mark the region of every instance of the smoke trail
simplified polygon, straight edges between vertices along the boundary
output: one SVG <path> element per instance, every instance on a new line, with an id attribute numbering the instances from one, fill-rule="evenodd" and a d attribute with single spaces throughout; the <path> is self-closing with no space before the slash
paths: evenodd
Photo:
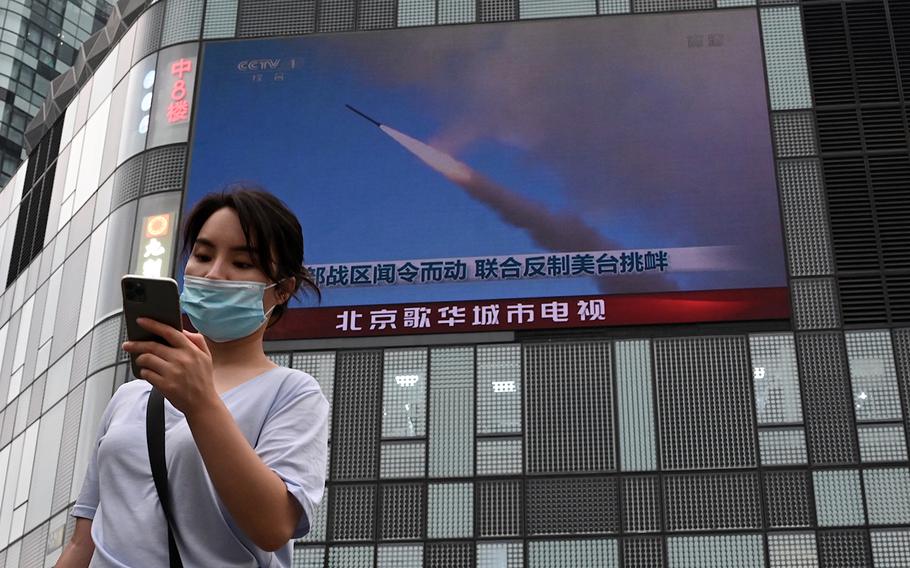
<path id="1" fill-rule="evenodd" d="M 591 250 L 614 250 L 624 248 L 616 241 L 606 238 L 577 215 L 569 213 L 553 213 L 541 204 L 529 200 L 494 182 L 448 154 L 392 128 L 385 125 L 379 125 L 381 130 L 430 167 L 463 189 L 475 199 L 489 206 L 505 222 L 525 230 L 539 247 L 556 252 L 571 252 Z M 597 283 L 602 292 L 623 292 L 642 291 L 642 285 L 645 280 L 652 286 L 660 281 L 660 290 L 676 289 L 675 285 L 663 275 L 635 276 L 615 278 L 600 278 Z"/>

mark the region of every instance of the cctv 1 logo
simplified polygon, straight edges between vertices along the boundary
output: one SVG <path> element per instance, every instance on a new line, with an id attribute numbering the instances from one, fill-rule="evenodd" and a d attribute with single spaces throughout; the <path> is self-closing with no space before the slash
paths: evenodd
<path id="1" fill-rule="evenodd" d="M 296 58 L 288 58 L 284 59 L 280 58 L 259 58 L 257 59 L 248 59 L 238 62 L 236 66 L 237 70 L 244 73 L 255 73 L 284 72 L 294 70 L 300 66 L 300 61 Z"/>

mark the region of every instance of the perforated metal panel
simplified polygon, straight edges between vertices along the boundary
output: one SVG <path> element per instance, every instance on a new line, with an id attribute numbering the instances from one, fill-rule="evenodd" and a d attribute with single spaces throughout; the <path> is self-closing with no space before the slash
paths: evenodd
<path id="1" fill-rule="evenodd" d="M 818 553 L 820 564 L 823 568 L 871 568 L 868 562 L 869 554 L 869 548 L 866 531 L 858 530 L 839 530 L 835 531 L 818 531 L 817 536 Z"/>
<path id="2" fill-rule="evenodd" d="M 523 544 L 520 542 L 488 542 L 486 543 L 478 543 L 476 547 L 477 555 L 477 568 L 524 568 L 523 553 Z"/>
<path id="3" fill-rule="evenodd" d="M 423 521 L 424 485 L 417 483 L 409 483 L 407 484 L 386 484 L 381 487 L 382 503 L 380 529 L 380 537 L 384 540 L 400 540 L 419 539 L 423 537 Z"/>
<path id="4" fill-rule="evenodd" d="M 516 0 L 478 0 L 477 8 L 478 12 L 478 21 L 483 22 L 508 21 L 515 20 L 517 16 L 516 11 Z"/>
<path id="5" fill-rule="evenodd" d="M 238 11 L 237 32 L 237 37 L 248 37 L 310 33 L 315 31 L 315 0 L 240 0 Z"/>
<path id="6" fill-rule="evenodd" d="M 629 13 L 631 10 L 631 0 L 599 0 L 599 9 L 601 14 L 612 14 Z"/>
<path id="7" fill-rule="evenodd" d="M 395 27 L 396 19 L 396 0 L 360 0 L 359 4 L 358 21 L 358 29 L 365 30 L 387 29 Z"/>
<path id="8" fill-rule="evenodd" d="M 315 508 L 311 519 L 309 519 L 310 527 L 310 531 L 302 538 L 296 542 L 322 542 L 326 540 L 327 521 L 328 497 L 328 492 L 325 492 L 323 498 Z"/>
<path id="9" fill-rule="evenodd" d="M 508 537 L 521 535 L 522 502 L 521 481 L 485 481 L 476 483 L 476 494 L 475 501 L 478 507 L 479 535 L 483 537 Z"/>
<path id="10" fill-rule="evenodd" d="M 432 25 L 436 22 L 436 0 L 399 0 L 398 9 L 398 18 L 397 22 L 399 27 Z"/>
<path id="11" fill-rule="evenodd" d="M 904 425 L 900 424 L 888 424 L 884 425 L 858 425 L 858 435 L 861 460 L 865 463 L 902 461 L 907 461 L 908 457 Z"/>
<path id="12" fill-rule="evenodd" d="M 871 530 L 871 545 L 875 568 L 904 568 L 910 565 L 910 530 L 900 529 L 896 530 Z"/>
<path id="13" fill-rule="evenodd" d="M 830 278 L 815 278 L 811 279 L 792 279 L 790 283 L 793 306 L 793 321 L 797 330 L 811 330 L 832 329 L 840 326 L 839 304 L 834 279 Z"/>
<path id="14" fill-rule="evenodd" d="M 846 331 L 845 336 L 852 386 L 855 415 L 858 422 L 879 421 L 887 420 L 900 421 L 902 417 L 901 402 L 898 387 L 890 333 L 888 330 L 868 331 Z"/>
<path id="15" fill-rule="evenodd" d="M 425 465 L 426 447 L 424 441 L 406 441 L 398 442 L 389 441 L 381 443 L 380 458 L 380 478 L 406 478 L 423 477 L 425 473 Z"/>
<path id="16" fill-rule="evenodd" d="M 382 545 L 378 547 L 377 554 L 377 568 L 422 568 L 423 564 L 423 545 L 411 544 L 409 545 Z"/>
<path id="17" fill-rule="evenodd" d="M 85 386 L 83 382 L 67 396 L 64 418 L 63 434 L 59 451 L 52 502 L 52 510 L 59 510 L 67 505 L 70 498 L 78 440 L 79 426 L 81 419 Z"/>
<path id="18" fill-rule="evenodd" d="M 430 393 L 429 476 L 434 477 L 471 477 L 474 473 L 474 351 L 472 347 L 456 347 L 432 350 L 430 356 Z"/>
<path id="19" fill-rule="evenodd" d="M 533 541 L 528 543 L 528 568 L 618 568 L 619 564 L 617 542 L 612 539 L 592 539 L 590 540 Z"/>
<path id="20" fill-rule="evenodd" d="M 227 38 L 234 37 L 236 30 L 236 25 L 238 5 L 238 0 L 207 0 L 205 3 L 205 14 L 203 34 L 203 39 Z"/>
<path id="21" fill-rule="evenodd" d="M 427 537 L 431 539 L 450 538 L 469 538 L 474 536 L 474 526 L 473 485 L 469 483 L 442 483 L 438 484 L 430 483 L 428 489 Z"/>
<path id="22" fill-rule="evenodd" d="M 345 546 L 341 547 L 329 547 L 328 564 L 329 568 L 373 568 L 374 564 L 374 548 L 371 546 Z"/>
<path id="23" fill-rule="evenodd" d="M 815 533 L 773 533 L 768 535 L 769 563 L 769 568 L 819 568 Z"/>
<path id="24" fill-rule="evenodd" d="M 424 566 L 428 568 L 475 568 L 475 554 L 474 543 L 470 542 L 453 542 L 451 543 L 430 543 L 425 546 L 425 559 Z"/>
<path id="25" fill-rule="evenodd" d="M 798 7 L 784 7 L 780 8 L 762 8 L 761 19 L 768 83 L 771 100 L 771 109 L 775 111 L 811 108 L 812 103 L 800 12 Z"/>
<path id="26" fill-rule="evenodd" d="M 808 472 L 802 471 L 770 471 L 764 473 L 765 497 L 768 522 L 769 526 L 777 528 L 789 528 L 808 527 L 814 525 L 814 518 L 809 499 L 810 490 Z"/>
<path id="27" fill-rule="evenodd" d="M 554 2 L 551 0 L 519 0 L 519 12 L 522 19 L 578 16 L 593 15 L 597 13 L 597 0 L 563 0 L 559 2 Z"/>
<path id="28" fill-rule="evenodd" d="M 623 566 L 626 568 L 664 568 L 664 549 L 662 539 L 657 537 L 643 537 L 641 538 L 627 538 L 623 540 Z"/>
<path id="29" fill-rule="evenodd" d="M 160 192 L 182 190 L 184 176 L 186 169 L 186 145 L 181 144 L 152 150 L 146 153 L 142 183 L 141 196 Z"/>
<path id="30" fill-rule="evenodd" d="M 139 155 L 130 159 L 124 163 L 117 169 L 113 175 L 113 184 L 111 206 L 111 211 L 116 209 L 125 202 L 138 198 L 142 183 L 142 175 L 144 167 L 145 155 Z"/>
<path id="31" fill-rule="evenodd" d="M 617 532 L 618 526 L 618 504 L 617 479 L 610 477 L 550 479 L 528 479 L 527 484 L 527 531 L 529 535 L 576 535 Z"/>
<path id="32" fill-rule="evenodd" d="M 107 319 L 96 326 L 92 333 L 91 349 L 88 363 L 87 374 L 91 374 L 104 367 L 115 364 L 117 360 L 120 348 L 121 324 L 122 319 L 120 315 Z"/>
<path id="33" fill-rule="evenodd" d="M 161 41 L 161 48 L 185 41 L 199 40 L 202 23 L 204 3 L 194 0 L 168 0 L 166 8 Z"/>
<path id="34" fill-rule="evenodd" d="M 335 385 L 332 479 L 336 480 L 351 479 L 376 479 L 378 472 L 377 454 L 379 433 L 380 389 L 382 374 L 382 353 L 378 351 L 361 352 L 338 352 L 337 357 L 337 373 Z"/>
<path id="35" fill-rule="evenodd" d="M 764 559 L 763 540 L 761 535 L 742 534 L 742 535 L 704 536 L 685 536 L 668 538 L 667 543 L 669 563 L 669 568 L 728 568 L 732 567 L 741 568 L 764 568 Z"/>
<path id="36" fill-rule="evenodd" d="M 664 477 L 664 488 L 667 530 L 672 531 L 762 528 L 762 520 L 760 494 L 757 475 L 753 473 L 741 473 L 743 474 L 673 475 Z"/>
<path id="37" fill-rule="evenodd" d="M 332 538 L 337 541 L 357 541 L 374 540 L 376 495 L 376 487 L 372 485 L 336 485 L 331 488 L 329 495 L 332 500 Z"/>
<path id="38" fill-rule="evenodd" d="M 904 403 L 904 415 L 907 425 L 910 426 L 910 329 L 892 329 L 892 335 L 898 380 Z"/>
<path id="39" fill-rule="evenodd" d="M 476 472 L 478 476 L 491 475 L 518 475 L 522 473 L 522 440 L 518 438 L 494 438 L 490 439 L 477 439 L 477 468 Z"/>
<path id="40" fill-rule="evenodd" d="M 23 538 L 19 565 L 23 568 L 43 568 L 45 561 L 45 554 L 48 531 L 48 525 L 45 523 L 29 533 Z"/>
<path id="41" fill-rule="evenodd" d="M 757 421 L 759 425 L 802 423 L 802 410 L 794 336 L 791 333 L 784 334 L 756 334 L 749 337 L 750 352 L 753 369 Z"/>
<path id="42" fill-rule="evenodd" d="M 846 358 L 839 334 L 832 332 L 797 335 L 797 345 L 800 358 L 806 428 L 808 433 L 809 453 L 814 464 L 833 464 L 854 463 L 858 461 L 858 453 L 853 432 L 855 427 L 850 389 L 847 376 Z"/>
<path id="43" fill-rule="evenodd" d="M 293 551 L 292 562 L 292 568 L 324 568 L 325 562 L 325 548 L 321 546 L 296 546 Z"/>
<path id="44" fill-rule="evenodd" d="M 874 525 L 910 525 L 910 469 L 904 468 L 868 469 L 863 472 L 863 478 L 869 524 Z"/>
<path id="45" fill-rule="evenodd" d="M 160 43 L 164 21 L 165 9 L 167 3 L 159 2 L 145 11 L 135 25 L 136 29 L 136 34 L 134 44 L 132 62 L 135 63 L 159 49 L 161 45 Z"/>
<path id="46" fill-rule="evenodd" d="M 81 286 L 61 286 L 60 296 L 58 301 L 51 352 L 51 360 L 55 360 L 74 344 L 76 328 L 81 305 L 82 291 Z M 88 258 L 89 247 L 87 241 L 64 262 L 62 282 L 83 282 Z M 85 368 L 81 367 L 83 373 Z M 80 379 L 86 376 L 83 374 Z"/>
<path id="47" fill-rule="evenodd" d="M 634 471 L 655 470 L 657 466 L 657 456 L 655 434 L 654 402 L 652 384 L 650 343 L 646 341 L 623 341 L 615 343 L 615 350 L 618 398 L 620 451 L 620 462 L 622 471 Z"/>
<path id="48" fill-rule="evenodd" d="M 778 112 L 772 113 L 772 129 L 774 137 L 776 157 L 781 158 L 794 158 L 818 155 L 818 146 L 816 136 L 816 128 L 814 114 L 810 111 L 792 111 L 790 112 Z"/>
<path id="49" fill-rule="evenodd" d="M 847 526 L 861 525 L 865 523 L 865 516 L 859 471 L 854 470 L 835 470 L 831 471 L 813 471 L 814 492 L 818 525 L 822 527 Z"/>
<path id="50" fill-rule="evenodd" d="M 756 461 L 754 404 L 745 337 L 717 337 L 662 340 L 654 340 L 655 360 L 655 372 L 658 395 L 662 463 L 664 470 L 726 468 L 755 466 Z"/>
<path id="51" fill-rule="evenodd" d="M 302 370 L 315 378 L 329 404 L 329 414 L 328 418 L 329 434 L 331 439 L 332 414 L 334 395 L 335 363 L 335 352 L 305 352 L 293 354 L 290 366 L 295 369 Z"/>
<path id="52" fill-rule="evenodd" d="M 384 357 L 382 415 L 382 438 L 420 438 L 426 435 L 427 350 L 423 348 L 412 349 L 386 350 Z"/>
<path id="53" fill-rule="evenodd" d="M 526 382 L 526 399 L 525 408 L 528 473 L 587 472 L 601 472 L 615 469 L 615 452 L 610 345 L 605 342 L 531 344 L 524 347 Z"/>
<path id="54" fill-rule="evenodd" d="M 521 347 L 518 343 L 510 345 L 480 345 L 476 347 L 477 369 L 477 381 L 476 385 L 477 399 L 477 434 L 495 434 L 522 433 L 522 413 L 521 409 L 522 393 Z"/>
<path id="55" fill-rule="evenodd" d="M 623 530 L 627 533 L 660 532 L 661 528 L 661 514 L 662 502 L 659 481 L 656 476 L 636 476 L 624 478 L 622 482 L 622 498 Z"/>
<path id="56" fill-rule="evenodd" d="M 356 0 L 321 0 L 318 16 L 317 27 L 319 32 L 345 31 L 354 29 L 355 7 Z"/>
<path id="57" fill-rule="evenodd" d="M 466 23 L 476 21 L 476 14 L 477 0 L 437 0 L 438 10 L 438 23 L 443 24 Z"/>
<path id="58" fill-rule="evenodd" d="M 803 159 L 778 161 L 779 185 L 786 241 L 791 275 L 795 277 L 831 274 L 833 269 L 829 223 L 827 216 L 824 195 L 822 190 L 820 165 L 817 159 Z"/>
<path id="59" fill-rule="evenodd" d="M 653 12 L 676 11 L 703 10 L 714 8 L 713 0 L 633 0 L 633 11 L 639 13 Z"/>

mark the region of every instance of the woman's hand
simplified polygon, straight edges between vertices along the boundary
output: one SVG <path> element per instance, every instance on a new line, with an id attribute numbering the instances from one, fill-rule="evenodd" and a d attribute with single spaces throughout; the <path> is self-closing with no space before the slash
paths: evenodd
<path id="1" fill-rule="evenodd" d="M 140 377 L 146 380 L 156 387 L 173 406 L 188 416 L 219 398 L 214 385 L 212 356 L 201 334 L 182 331 L 147 318 L 138 318 L 137 322 L 142 328 L 163 338 L 170 345 L 166 345 L 153 341 L 128 341 L 123 344 L 123 349 L 129 353 L 136 355 L 136 363 L 141 368 Z"/>

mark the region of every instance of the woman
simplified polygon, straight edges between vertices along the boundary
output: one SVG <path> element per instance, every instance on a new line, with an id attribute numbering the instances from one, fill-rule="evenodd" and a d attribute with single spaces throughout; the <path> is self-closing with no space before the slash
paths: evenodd
<path id="1" fill-rule="evenodd" d="M 303 240 L 299 222 L 283 203 L 265 192 L 242 188 L 204 197 L 189 214 L 185 227 L 184 250 L 189 251 L 180 303 L 199 333 L 181 332 L 153 321 L 139 319 L 140 326 L 165 338 L 169 345 L 146 342 L 126 342 L 122 348 L 137 357 L 142 379 L 124 384 L 113 396 L 101 420 L 96 448 L 72 515 L 76 517 L 75 533 L 56 566 L 103 567 L 159 568 L 169 566 L 167 527 L 150 469 L 145 432 L 146 407 L 152 385 L 165 396 L 166 464 L 178 548 L 184 567 L 291 566 L 292 540 L 308 532 L 313 510 L 322 497 L 326 472 L 328 404 L 314 379 L 308 374 L 274 365 L 263 351 L 264 331 L 286 311 L 289 299 L 304 285 L 319 293 L 303 262 Z"/>

